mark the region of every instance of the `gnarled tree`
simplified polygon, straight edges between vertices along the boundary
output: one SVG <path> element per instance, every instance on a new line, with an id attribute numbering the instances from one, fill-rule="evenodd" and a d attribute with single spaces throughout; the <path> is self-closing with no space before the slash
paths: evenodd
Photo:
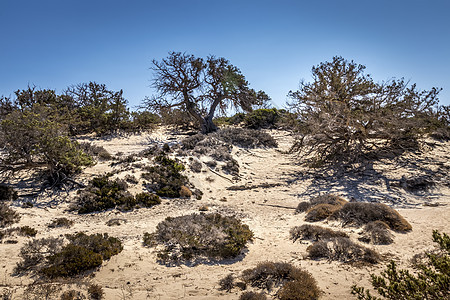
<path id="1" fill-rule="evenodd" d="M 300 135 L 291 150 L 314 154 L 314 161 L 326 162 L 334 161 L 355 162 L 381 149 L 393 151 L 416 147 L 418 137 L 429 129 L 430 119 L 435 118 L 435 112 L 437 108 L 439 89 L 433 88 L 429 91 L 421 91 L 417 89 L 415 84 L 410 85 L 402 79 L 378 83 L 374 82 L 370 75 L 364 74 L 365 66 L 348 61 L 341 57 L 334 57 L 331 62 L 324 62 L 312 68 L 313 83 L 301 82 L 299 91 L 292 91 L 288 94 L 293 100 L 291 107 L 298 114 Z"/>
<path id="2" fill-rule="evenodd" d="M 224 58 L 217 58 L 209 55 L 206 60 L 180 52 L 171 52 L 168 57 L 159 61 L 153 60 L 152 69 L 154 73 L 153 86 L 159 95 L 144 100 L 144 107 L 157 112 L 164 109 L 175 108 L 181 109 L 189 114 L 200 124 L 202 133 L 208 133 L 218 130 L 213 122 L 213 118 L 217 109 L 223 112 L 232 107 L 246 111 L 251 111 L 252 105 L 256 105 L 267 101 L 268 97 L 264 92 L 251 89 L 240 70 Z"/>

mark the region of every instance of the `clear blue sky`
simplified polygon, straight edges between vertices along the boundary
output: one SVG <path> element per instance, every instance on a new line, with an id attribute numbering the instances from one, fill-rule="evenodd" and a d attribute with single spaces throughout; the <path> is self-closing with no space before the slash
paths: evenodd
<path id="1" fill-rule="evenodd" d="M 421 90 L 435 86 L 444 88 L 440 95 L 441 103 L 450 104 L 450 0 L 353 0 L 304 1 L 298 0 L 219 1 L 187 0 L 160 1 L 68 0 L 0 0 L 0 95 L 9 96 L 16 90 L 26 88 L 28 84 L 61 92 L 69 85 L 92 81 L 105 84 L 112 90 L 122 89 L 131 106 L 139 105 L 143 98 L 154 93 L 149 86 L 152 74 L 149 69 L 152 59 L 162 59 L 170 51 L 179 51 L 201 56 L 213 55 L 222 56 L 241 69 L 253 88 L 265 90 L 280 108 L 285 102 L 288 91 L 297 89 L 300 79 L 311 80 L 311 67 L 338 55 L 367 66 L 366 71 L 377 81 L 402 77 L 416 83 Z"/>

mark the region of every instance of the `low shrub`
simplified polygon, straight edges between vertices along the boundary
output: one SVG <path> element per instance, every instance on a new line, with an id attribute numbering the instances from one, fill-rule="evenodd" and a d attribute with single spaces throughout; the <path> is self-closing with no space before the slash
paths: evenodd
<path id="1" fill-rule="evenodd" d="M 90 284 L 87 291 L 88 291 L 89 297 L 90 299 L 95 300 L 100 300 L 104 298 L 104 293 L 103 289 L 100 285 L 94 284 Z"/>
<path id="2" fill-rule="evenodd" d="M 314 259 L 319 258 L 327 258 L 331 260 L 341 261 L 347 263 L 355 263 L 360 262 L 373 264 L 377 263 L 380 259 L 380 255 L 375 251 L 371 249 L 361 246 L 353 242 L 349 238 L 343 237 L 338 237 L 325 240 L 320 240 L 314 243 L 307 248 L 308 253 L 309 257 Z"/>
<path id="3" fill-rule="evenodd" d="M 106 160 L 110 160 L 113 158 L 111 154 L 102 146 L 98 146 L 88 142 L 82 142 L 84 143 L 79 143 L 79 148 L 85 153 L 91 156 L 94 156 L 100 158 L 98 159 Z"/>
<path id="4" fill-rule="evenodd" d="M 67 290 L 62 293 L 60 297 L 60 300 L 79 300 L 84 299 L 84 295 L 79 291 L 73 290 Z"/>
<path id="5" fill-rule="evenodd" d="M 0 184 L 0 201 L 13 201 L 17 199 L 18 197 L 17 191 L 15 191 L 12 187 L 5 184 Z"/>
<path id="6" fill-rule="evenodd" d="M 164 156 L 158 156 L 154 159 L 157 164 L 158 165 L 145 168 L 146 172 L 140 175 L 151 183 L 146 186 L 150 189 L 155 192 L 158 196 L 172 198 L 176 198 L 180 197 L 181 187 L 187 185 L 188 181 L 187 177 L 180 173 L 186 168 L 182 164 Z"/>
<path id="7" fill-rule="evenodd" d="M 325 195 L 320 195 L 312 198 L 308 201 L 304 201 L 299 203 L 296 209 L 296 213 L 300 213 L 304 212 L 308 210 L 312 207 L 319 204 L 327 204 L 337 206 L 342 206 L 349 202 L 347 201 L 341 197 L 331 194 L 323 194 Z"/>
<path id="8" fill-rule="evenodd" d="M 110 237 L 106 234 L 101 234 L 87 235 L 83 233 L 79 233 L 72 235 L 67 235 L 66 238 L 70 241 L 65 246 L 63 239 L 51 238 L 36 239 L 25 244 L 21 249 L 19 255 L 22 259 L 17 265 L 15 269 L 16 273 L 27 272 L 32 271 L 50 278 L 74 276 L 101 265 L 103 260 L 106 260 L 122 251 L 122 245 L 119 239 Z"/>
<path id="9" fill-rule="evenodd" d="M 359 240 L 366 243 L 370 243 L 380 245 L 387 245 L 393 243 L 393 237 L 389 230 L 389 226 L 382 221 L 374 221 L 369 223 L 364 226 L 363 233 Z"/>
<path id="10" fill-rule="evenodd" d="M 222 278 L 219 282 L 219 290 L 224 290 L 228 292 L 230 292 L 233 288 L 235 284 L 235 277 L 232 275 L 234 274 L 228 274 L 226 277 Z"/>
<path id="11" fill-rule="evenodd" d="M 23 226 L 18 228 L 18 233 L 23 236 L 33 237 L 36 236 L 36 235 L 38 231 L 36 229 L 29 226 Z"/>
<path id="12" fill-rule="evenodd" d="M 241 277 L 248 284 L 254 287 L 270 291 L 274 288 L 279 288 L 277 295 L 279 299 L 318 299 L 321 293 L 316 281 L 309 272 L 303 270 L 288 263 L 278 262 L 263 262 L 258 264 L 255 268 L 244 270 Z"/>
<path id="13" fill-rule="evenodd" d="M 319 204 L 315 205 L 307 211 L 305 218 L 306 221 L 311 222 L 315 222 L 324 220 L 340 209 L 341 207 L 336 205 L 328 204 Z"/>
<path id="14" fill-rule="evenodd" d="M 185 186 L 181 186 L 180 191 L 180 197 L 186 198 L 190 198 L 192 196 L 192 192 Z"/>
<path id="15" fill-rule="evenodd" d="M 20 218 L 19 214 L 4 203 L 0 203 L 0 228 L 3 228 L 15 223 L 19 221 L 21 219 Z"/>
<path id="16" fill-rule="evenodd" d="M 340 219 L 343 223 L 343 225 L 351 224 L 360 226 L 375 221 L 382 221 L 388 225 L 393 230 L 401 232 L 410 231 L 412 228 L 410 224 L 395 210 L 384 204 L 378 203 L 348 202 L 342 208 L 333 214 L 333 218 Z"/>
<path id="17" fill-rule="evenodd" d="M 272 128 L 276 126 L 281 117 L 279 111 L 275 108 L 270 109 L 260 109 L 254 110 L 246 115 L 244 119 L 244 126 L 248 128 L 255 129 L 268 128 Z"/>
<path id="18" fill-rule="evenodd" d="M 133 197 L 127 190 L 128 185 L 125 181 L 118 179 L 110 180 L 108 176 L 104 176 L 100 177 L 94 177 L 86 189 L 82 191 L 77 199 L 78 205 L 78 213 L 87 213 L 99 211 L 102 211 L 113 208 L 118 208 L 122 210 L 129 210 L 140 207 L 150 207 L 161 203 L 159 197 L 156 195 L 148 193 L 140 193 Z"/>
<path id="19" fill-rule="evenodd" d="M 50 228 L 58 228 L 63 227 L 70 228 L 74 223 L 75 222 L 67 218 L 63 217 L 55 219 L 47 226 Z"/>
<path id="20" fill-rule="evenodd" d="M 266 300 L 267 298 L 267 296 L 262 292 L 259 293 L 251 291 L 247 291 L 247 292 L 242 293 L 239 298 L 239 300 Z"/>
<path id="21" fill-rule="evenodd" d="M 136 184 L 140 181 L 133 175 L 127 174 L 124 178 L 125 181 L 131 184 Z"/>
<path id="22" fill-rule="evenodd" d="M 163 246 L 163 249 L 158 251 L 158 258 L 164 263 L 177 263 L 187 261 L 191 261 L 197 258 L 216 259 L 225 259 L 235 257 L 240 254 L 245 247 L 247 242 L 253 239 L 253 234 L 248 227 L 234 217 L 223 216 L 217 213 L 213 214 L 194 214 L 176 217 L 175 218 L 169 217 L 157 225 L 156 232 L 152 234 L 144 233 L 144 245 L 151 246 L 159 244 Z"/>
<path id="23" fill-rule="evenodd" d="M 428 299 L 432 300 L 449 299 L 450 293 L 450 237 L 446 234 L 433 231 L 433 241 L 438 244 L 439 249 L 433 253 L 426 253 L 427 261 L 418 266 L 418 270 L 413 273 L 404 269 L 397 269 L 397 264 L 393 261 L 390 262 L 380 276 L 371 274 L 371 284 L 377 293 L 385 299 Z M 364 288 L 354 285 L 352 288 L 352 294 L 356 295 L 358 300 L 375 300 L 380 298 L 372 296 L 370 292 Z"/>
<path id="24" fill-rule="evenodd" d="M 274 138 L 268 133 L 259 130 L 239 128 L 224 128 L 212 134 L 219 139 L 227 143 L 241 147 L 246 148 L 268 147 L 270 148 L 277 147 L 278 145 Z"/>
<path id="25" fill-rule="evenodd" d="M 127 221 L 126 219 L 116 218 L 115 218 L 108 220 L 105 224 L 108 226 L 119 226 L 128 222 Z"/>
<path id="26" fill-rule="evenodd" d="M 290 233 L 290 239 L 294 242 L 300 239 L 302 240 L 309 239 L 316 241 L 320 239 L 327 239 L 335 237 L 348 237 L 348 235 L 341 231 L 335 231 L 331 229 L 319 226 L 307 224 L 303 224 L 305 225 L 297 226 L 291 228 Z"/>

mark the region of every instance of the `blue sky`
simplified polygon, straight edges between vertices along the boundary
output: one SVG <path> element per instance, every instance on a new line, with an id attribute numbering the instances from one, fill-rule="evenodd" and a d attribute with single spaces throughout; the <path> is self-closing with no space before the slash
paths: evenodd
<path id="1" fill-rule="evenodd" d="M 227 58 L 242 71 L 254 89 L 266 91 L 279 108 L 285 104 L 287 91 L 297 89 L 301 79 L 311 81 L 311 67 L 338 55 L 367 66 L 366 70 L 376 81 L 404 77 L 424 90 L 435 86 L 444 88 L 440 95 L 441 103 L 450 105 L 450 0 L 392 0 L 388 1 L 348 0 L 291 1 L 287 0 L 230 1 L 198 0 L 163 1 L 45 0 L 0 0 L 0 95 L 9 96 L 16 90 L 25 88 L 29 85 L 62 91 L 69 85 L 92 81 L 105 84 L 112 90 L 122 89 L 131 106 L 137 106 L 145 96 L 150 96 L 154 91 L 149 87 L 152 74 L 149 69 L 152 59 L 162 59 L 170 51 L 181 51 L 204 57 L 210 54 Z"/>

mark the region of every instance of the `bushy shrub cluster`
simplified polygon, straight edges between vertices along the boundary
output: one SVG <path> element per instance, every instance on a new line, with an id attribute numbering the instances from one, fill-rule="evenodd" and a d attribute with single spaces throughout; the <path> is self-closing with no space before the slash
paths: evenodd
<path id="1" fill-rule="evenodd" d="M 118 208 L 124 210 L 129 210 L 138 207 L 149 207 L 161 203 L 159 197 L 156 195 L 148 193 L 142 193 L 132 196 L 127 190 L 128 184 L 124 181 L 119 179 L 111 180 L 110 181 L 109 176 L 104 176 L 100 177 L 96 177 L 92 179 L 88 187 L 84 190 L 80 191 L 79 195 L 77 199 L 78 205 L 78 213 L 87 213 L 106 210 L 112 208 Z"/>
<path id="2" fill-rule="evenodd" d="M 184 165 L 163 155 L 155 157 L 154 161 L 156 165 L 144 168 L 146 172 L 141 175 L 142 177 L 150 182 L 147 187 L 156 193 L 157 196 L 172 198 L 177 198 L 181 196 L 180 192 L 188 183 L 188 178 L 181 173 L 185 168 Z"/>
<path id="3" fill-rule="evenodd" d="M 309 239 L 315 241 L 322 239 L 327 239 L 337 237 L 349 237 L 346 233 L 341 231 L 337 231 L 327 228 L 319 226 L 307 224 L 302 225 L 291 228 L 290 233 L 290 239 L 294 242 L 300 239 L 301 240 Z"/>
<path id="4" fill-rule="evenodd" d="M 291 299 L 306 300 L 317 299 L 320 297 L 321 293 L 316 281 L 309 272 L 303 270 L 288 263 L 280 262 L 261 262 L 254 268 L 244 270 L 241 276 L 242 280 L 247 284 L 253 287 L 270 291 L 275 288 L 279 290 L 276 292 L 277 298 L 285 300 Z"/>
<path id="5" fill-rule="evenodd" d="M 439 245 L 439 250 L 433 253 L 427 253 L 427 261 L 417 266 L 416 272 L 411 272 L 404 269 L 398 269 L 396 264 L 393 260 L 388 264 L 386 269 L 379 276 L 371 274 L 371 283 L 376 292 L 384 298 L 373 297 L 370 292 L 364 288 L 354 285 L 352 288 L 352 294 L 357 295 L 358 300 L 397 299 L 404 299 L 408 300 L 421 299 L 428 299 L 433 300 L 444 299 L 448 299 L 450 295 L 450 237 L 445 233 L 440 233 L 437 231 L 433 231 L 433 241 Z"/>
<path id="6" fill-rule="evenodd" d="M 72 235 L 67 235 L 68 243 L 64 245 L 64 239 L 50 238 L 36 239 L 25 244 L 21 249 L 19 255 L 22 259 L 17 265 L 15 269 L 17 273 L 33 271 L 39 274 L 50 278 L 61 277 L 68 277 L 80 274 L 84 272 L 95 268 L 101 265 L 103 260 L 106 260 L 122 251 L 122 244 L 119 240 L 106 234 L 99 234 L 87 235 L 83 233 L 79 233 Z"/>
<path id="7" fill-rule="evenodd" d="M 170 264 L 191 261 L 198 259 L 225 259 L 235 257 L 240 254 L 245 247 L 247 242 L 252 240 L 253 234 L 248 227 L 239 220 L 234 217 L 224 216 L 216 213 L 214 214 L 194 214 L 176 217 L 175 218 L 169 217 L 157 225 L 156 231 L 152 234 L 146 233 L 144 236 L 144 245 L 151 246 L 160 245 L 164 248 L 158 251 L 158 257 L 162 262 Z"/>
<path id="8" fill-rule="evenodd" d="M 253 129 L 267 128 L 271 128 L 275 127 L 280 120 L 281 116 L 280 111 L 275 108 L 270 109 L 258 109 L 248 113 L 245 117 L 243 121 L 245 127 Z"/>
<path id="9" fill-rule="evenodd" d="M 359 240 L 364 242 L 369 243 L 380 245 L 385 245 L 393 243 L 393 236 L 389 230 L 389 226 L 385 222 L 377 220 L 372 222 L 367 223 L 364 227 L 362 235 Z"/>
<path id="10" fill-rule="evenodd" d="M 52 220 L 52 222 L 47 226 L 50 228 L 54 228 L 65 227 L 69 228 L 70 227 L 74 224 L 74 221 L 67 219 L 69 218 L 62 217 Z"/>
<path id="11" fill-rule="evenodd" d="M 375 251 L 371 249 L 364 247 L 353 242 L 347 237 L 337 237 L 315 242 L 307 248 L 308 254 L 310 258 L 326 258 L 330 260 L 335 260 L 344 262 L 348 263 L 352 263 L 363 262 L 373 264 L 377 263 L 380 259 L 380 255 Z"/>
<path id="12" fill-rule="evenodd" d="M 3 228 L 19 221 L 20 217 L 19 214 L 4 203 L 0 203 L 0 228 Z"/>
<path id="13" fill-rule="evenodd" d="M 235 145 L 240 147 L 247 148 L 268 147 L 270 148 L 279 146 L 276 141 L 270 134 L 260 130 L 249 129 L 239 128 L 224 128 L 213 134 L 219 139 L 229 144 Z"/>

